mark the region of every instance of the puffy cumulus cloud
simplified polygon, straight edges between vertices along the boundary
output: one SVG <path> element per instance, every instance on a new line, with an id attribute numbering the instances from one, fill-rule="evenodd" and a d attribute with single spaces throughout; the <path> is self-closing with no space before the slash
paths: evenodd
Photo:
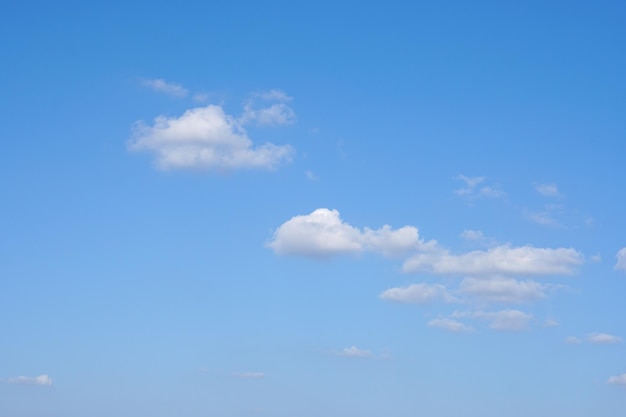
<path id="1" fill-rule="evenodd" d="M 209 105 L 186 111 L 182 116 L 170 118 L 163 116 L 156 117 L 151 127 L 140 121 L 134 125 L 132 137 L 128 145 L 131 151 L 147 151 L 155 154 L 157 165 L 163 169 L 187 168 L 224 170 L 243 169 L 273 169 L 282 163 L 290 161 L 294 150 L 288 145 L 280 146 L 270 143 L 255 147 L 238 120 L 226 114 L 220 106 Z"/>
<path id="2" fill-rule="evenodd" d="M 457 333 L 463 333 L 472 332 L 473 330 L 472 328 L 456 320 L 448 318 L 438 318 L 429 321 L 427 326 L 439 328 L 450 332 Z"/>
<path id="3" fill-rule="evenodd" d="M 11 384 L 30 385 L 48 386 L 52 386 L 52 380 L 47 374 L 43 374 L 38 376 L 33 377 L 21 376 L 7 379 L 7 383 Z"/>
<path id="4" fill-rule="evenodd" d="M 418 273 L 422 272 L 443 275 L 484 276 L 537 275 L 564 275 L 573 273 L 575 267 L 583 262 L 582 254 L 571 248 L 536 248 L 531 246 L 513 247 L 506 245 L 500 245 L 484 251 L 478 250 L 459 255 L 454 255 L 445 250 L 435 250 L 423 253 L 419 253 L 406 260 L 403 266 L 403 271 L 411 273 Z"/>
<path id="5" fill-rule="evenodd" d="M 239 378 L 254 379 L 260 379 L 265 377 L 265 373 L 261 372 L 234 372 L 232 375 Z"/>
<path id="6" fill-rule="evenodd" d="M 538 184 L 535 188 L 538 193 L 544 196 L 548 197 L 559 196 L 560 194 L 558 188 L 556 184 L 551 183 L 549 184 Z"/>
<path id="7" fill-rule="evenodd" d="M 448 292 L 445 286 L 437 284 L 418 283 L 403 287 L 390 288 L 381 293 L 379 297 L 384 300 L 396 302 L 415 304 L 426 304 L 438 301 L 451 302 L 455 300 Z"/>
<path id="8" fill-rule="evenodd" d="M 626 271 L 626 247 L 625 247 L 621 249 L 616 253 L 617 262 L 614 268 L 618 270 Z"/>
<path id="9" fill-rule="evenodd" d="M 615 376 L 611 376 L 608 380 L 608 384 L 615 385 L 625 386 L 626 388 L 626 373 L 623 374 Z"/>
<path id="10" fill-rule="evenodd" d="M 336 356 L 355 358 L 367 358 L 375 356 L 372 351 L 361 349 L 355 346 L 350 346 L 352 347 L 345 348 L 339 351 L 335 352 Z"/>
<path id="11" fill-rule="evenodd" d="M 526 303 L 538 300 L 545 297 L 545 292 L 546 286 L 530 280 L 523 281 L 519 281 L 512 278 L 500 277 L 478 279 L 476 278 L 466 278 L 461 282 L 459 292 L 469 296 L 479 301 L 512 304 Z"/>
<path id="12" fill-rule="evenodd" d="M 587 341 L 591 343 L 598 344 L 618 344 L 622 342 L 622 340 L 620 337 L 605 333 L 591 333 L 587 335 Z"/>
<path id="13" fill-rule="evenodd" d="M 529 325 L 533 317 L 531 314 L 512 309 L 507 309 L 505 310 L 490 312 L 479 311 L 471 312 L 457 312 L 453 313 L 452 318 L 463 318 L 463 317 L 487 321 L 490 329 L 501 331 L 520 331 L 526 329 Z"/>
<path id="14" fill-rule="evenodd" d="M 374 252 L 389 256 L 394 256 L 428 247 L 435 244 L 434 242 L 424 242 L 420 240 L 417 228 L 409 226 L 393 229 L 387 225 L 375 230 L 366 227 L 362 230 L 347 223 L 342 220 L 338 211 L 325 208 L 320 208 L 307 215 L 300 215 L 293 217 L 278 227 L 267 246 L 279 255 L 296 255 L 314 258 L 325 258 L 345 254 L 356 254 L 364 252 Z"/>
<path id="15" fill-rule="evenodd" d="M 178 84 L 174 83 L 167 82 L 163 79 L 145 79 L 140 83 L 154 91 L 176 97 L 184 97 L 188 95 L 188 90 Z"/>

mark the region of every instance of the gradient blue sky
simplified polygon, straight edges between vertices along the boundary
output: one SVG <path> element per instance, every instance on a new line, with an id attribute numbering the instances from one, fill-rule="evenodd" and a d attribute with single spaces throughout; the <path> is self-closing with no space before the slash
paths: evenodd
<path id="1" fill-rule="evenodd" d="M 256 416 L 363 417 L 616 416 L 626 409 L 626 224 L 624 217 L 626 181 L 626 4 L 620 1 L 334 2 L 241 1 L 221 2 L 5 2 L 0 13 L 0 108 L 3 124 L 0 163 L 0 417 Z"/>

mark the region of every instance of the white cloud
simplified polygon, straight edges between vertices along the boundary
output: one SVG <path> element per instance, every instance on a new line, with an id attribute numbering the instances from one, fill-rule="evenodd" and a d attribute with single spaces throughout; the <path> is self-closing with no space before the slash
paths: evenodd
<path id="1" fill-rule="evenodd" d="M 291 218 L 276 229 L 272 239 L 267 245 L 276 253 L 282 255 L 297 255 L 315 258 L 326 258 L 343 254 L 356 254 L 366 252 L 374 252 L 389 256 L 399 255 L 431 245 L 434 243 L 425 243 L 419 239 L 418 229 L 410 226 L 405 226 L 395 230 L 387 225 L 375 230 L 366 227 L 362 230 L 347 223 L 343 222 L 338 211 L 325 208 L 320 208 L 307 215 L 299 215 Z"/>
<path id="2" fill-rule="evenodd" d="M 551 319 L 546 319 L 543 324 L 544 327 L 556 327 L 560 326 L 560 324 L 557 320 Z"/>
<path id="3" fill-rule="evenodd" d="M 518 310 L 510 309 L 493 312 L 485 312 L 481 311 L 471 312 L 456 312 L 451 316 L 454 318 L 462 318 L 464 317 L 483 320 L 487 321 L 490 328 L 494 330 L 505 331 L 520 331 L 527 328 L 533 316 Z"/>
<path id="4" fill-rule="evenodd" d="M 517 304 L 535 301 L 545 297 L 545 286 L 534 281 L 529 280 L 523 281 L 519 281 L 512 278 L 496 277 L 479 279 L 475 278 L 464 278 L 460 285 L 460 293 L 468 295 L 480 301 Z"/>
<path id="5" fill-rule="evenodd" d="M 185 168 L 227 170 L 248 168 L 273 169 L 282 163 L 290 161 L 294 150 L 288 145 L 280 146 L 268 143 L 255 147 L 241 125 L 235 118 L 226 114 L 220 106 L 209 105 L 186 111 L 182 116 L 170 118 L 161 115 L 155 119 L 153 126 L 148 126 L 141 121 L 134 125 L 132 138 L 129 142 L 129 149 L 135 151 L 148 151 L 156 154 L 157 164 L 161 169 Z"/>
<path id="6" fill-rule="evenodd" d="M 561 195 L 560 194 L 556 185 L 556 184 L 550 183 L 552 184 L 539 184 L 535 187 L 537 192 L 542 195 L 548 197 L 557 196 Z"/>
<path id="7" fill-rule="evenodd" d="M 582 340 L 576 337 L 572 336 L 565 338 L 565 342 L 568 344 L 578 344 L 582 343 Z"/>
<path id="8" fill-rule="evenodd" d="M 33 385 L 48 386 L 52 386 L 52 380 L 47 374 L 44 374 L 34 377 L 18 376 L 20 377 L 9 378 L 6 382 L 10 384 Z"/>
<path id="9" fill-rule="evenodd" d="M 485 240 L 485 237 L 482 231 L 478 230 L 464 230 L 460 235 L 462 239 L 472 241 L 481 241 Z"/>
<path id="10" fill-rule="evenodd" d="M 616 336 L 604 333 L 591 333 L 587 335 L 587 341 L 591 343 L 598 344 L 618 344 L 622 342 L 621 338 Z"/>
<path id="11" fill-rule="evenodd" d="M 199 103 L 203 103 L 208 101 L 209 99 L 209 94 L 205 93 L 197 93 L 193 95 L 193 100 Z"/>
<path id="12" fill-rule="evenodd" d="M 312 171 L 308 170 L 306 172 L 305 170 L 305 175 L 308 180 L 313 181 L 318 181 L 319 179 L 319 177 L 315 175 Z"/>
<path id="13" fill-rule="evenodd" d="M 465 187 L 455 190 L 454 193 L 460 196 L 473 197 L 478 197 L 495 198 L 503 196 L 505 194 L 500 190 L 489 185 L 478 186 L 485 181 L 486 177 L 482 176 L 472 177 L 468 177 L 464 175 L 459 175 L 455 178 L 465 182 Z"/>
<path id="14" fill-rule="evenodd" d="M 608 384 L 626 386 L 626 373 L 623 374 L 615 376 L 611 376 L 608 380 Z"/>
<path id="15" fill-rule="evenodd" d="M 253 108 L 251 103 L 248 103 L 244 108 L 244 112 L 240 119 L 240 123 L 243 124 L 254 123 L 259 125 L 272 126 L 285 125 L 292 124 L 297 120 L 294 112 L 290 107 L 283 103 L 272 104 L 271 106 L 263 108 L 255 109 Z"/>
<path id="16" fill-rule="evenodd" d="M 142 81 L 142 85 L 143 85 L 157 92 L 163 93 L 171 96 L 178 97 L 184 97 L 188 94 L 188 90 L 178 84 L 173 83 L 169 83 L 162 79 L 147 79 Z"/>
<path id="17" fill-rule="evenodd" d="M 457 333 L 463 333 L 472 332 L 473 330 L 472 328 L 465 325 L 459 321 L 448 318 L 439 318 L 428 321 L 428 326 L 440 328 L 450 332 Z"/>
<path id="18" fill-rule="evenodd" d="M 284 91 L 277 89 L 273 89 L 265 91 L 261 91 L 253 93 L 253 96 L 265 100 L 272 101 L 287 102 L 292 100 L 292 97 L 288 96 Z"/>
<path id="19" fill-rule="evenodd" d="M 338 356 L 356 358 L 364 358 L 373 357 L 373 353 L 371 351 L 358 348 L 355 345 L 334 353 Z"/>
<path id="20" fill-rule="evenodd" d="M 265 378 L 265 373 L 261 372 L 234 372 L 232 375 L 236 377 L 242 378 L 255 379 Z"/>
<path id="21" fill-rule="evenodd" d="M 531 246 L 513 247 L 506 245 L 500 245 L 484 251 L 473 251 L 459 255 L 454 255 L 444 250 L 432 251 L 415 255 L 406 260 L 403 266 L 405 272 L 419 273 L 423 272 L 444 275 L 486 276 L 535 275 L 561 275 L 573 273 L 575 267 L 583 262 L 583 255 L 572 248 L 536 248 Z"/>
<path id="22" fill-rule="evenodd" d="M 537 224 L 544 225 L 542 226 L 562 227 L 562 225 L 548 212 L 526 212 L 526 218 L 531 221 Z"/>
<path id="23" fill-rule="evenodd" d="M 379 297 L 384 300 L 404 303 L 419 304 L 427 304 L 432 302 L 441 301 L 450 302 L 454 301 L 454 297 L 449 294 L 445 286 L 438 284 L 419 283 L 403 287 L 390 288 L 384 291 Z"/>
<path id="24" fill-rule="evenodd" d="M 626 247 L 625 247 L 621 249 L 616 253 L 617 262 L 614 268 L 618 270 L 626 271 Z"/>

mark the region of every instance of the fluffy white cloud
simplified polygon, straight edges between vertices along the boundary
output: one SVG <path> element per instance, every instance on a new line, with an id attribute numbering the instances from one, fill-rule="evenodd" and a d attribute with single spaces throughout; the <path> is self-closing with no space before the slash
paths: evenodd
<path id="1" fill-rule="evenodd" d="M 454 318 L 461 318 L 465 317 L 487 321 L 490 328 L 494 330 L 507 331 L 520 331 L 526 329 L 533 317 L 532 315 L 518 310 L 510 309 L 491 312 L 478 311 L 474 312 L 456 312 L 451 316 Z"/>
<path id="2" fill-rule="evenodd" d="M 356 358 L 364 358 L 373 357 L 373 353 L 371 351 L 358 348 L 355 346 L 351 346 L 335 353 L 338 356 Z"/>
<path id="3" fill-rule="evenodd" d="M 403 287 L 390 288 L 383 292 L 380 296 L 381 299 L 390 301 L 415 304 L 426 304 L 437 301 L 441 301 L 450 302 L 454 301 L 454 297 L 449 294 L 445 286 L 438 284 L 419 283 Z"/>
<path id="4" fill-rule="evenodd" d="M 132 138 L 129 142 L 129 149 L 135 151 L 147 151 L 155 153 L 159 168 L 188 168 L 226 170 L 248 168 L 274 169 L 280 164 L 291 160 L 293 149 L 288 145 L 280 146 L 268 143 L 255 147 L 241 125 L 235 118 L 226 114 L 220 106 L 209 105 L 186 111 L 182 116 L 170 118 L 161 115 L 155 119 L 153 126 L 148 126 L 140 121 L 134 125 Z"/>
<path id="5" fill-rule="evenodd" d="M 146 80 L 142 80 L 142 85 L 143 85 L 155 91 L 176 97 L 184 97 L 188 94 L 188 90 L 178 84 L 173 83 L 169 83 L 162 79 L 148 79 Z"/>
<path id="6" fill-rule="evenodd" d="M 461 293 L 472 297 L 479 301 L 517 304 L 535 301 L 545 297 L 545 286 L 534 281 L 529 280 L 523 281 L 519 281 L 512 278 L 498 277 L 480 279 L 474 278 L 466 278 L 461 282 L 460 289 Z"/>
<path id="7" fill-rule="evenodd" d="M 617 262 L 614 268 L 618 270 L 626 271 L 626 247 L 625 247 L 621 249 L 616 253 Z"/>
<path id="8" fill-rule="evenodd" d="M 19 376 L 19 377 L 10 378 L 6 381 L 10 384 L 36 385 L 45 386 L 52 386 L 52 380 L 47 374 L 44 374 L 34 377 Z"/>
<path id="9" fill-rule="evenodd" d="M 450 332 L 457 333 L 461 333 L 472 332 L 473 329 L 456 320 L 448 318 L 438 318 L 429 321 L 427 326 L 433 327 L 440 328 Z"/>
<path id="10" fill-rule="evenodd" d="M 422 272 L 445 275 L 484 276 L 537 275 L 561 275 L 573 273 L 575 267 L 583 262 L 582 254 L 571 248 L 536 248 L 531 246 L 513 247 L 506 245 L 500 245 L 484 251 L 473 251 L 459 255 L 454 255 L 444 250 L 436 250 L 415 255 L 406 260 L 403 266 L 403 271 L 417 273 Z"/>
<path id="11" fill-rule="evenodd" d="M 307 215 L 299 215 L 292 218 L 277 228 L 271 240 L 267 245 L 277 254 L 286 255 L 297 255 L 315 258 L 326 258 L 343 254 L 356 254 L 364 252 L 374 252 L 389 256 L 399 255 L 435 244 L 421 241 L 416 227 L 406 226 L 394 230 L 387 225 L 375 230 L 366 227 L 362 230 L 347 223 L 343 222 L 338 211 L 325 208 L 320 208 Z"/>
<path id="12" fill-rule="evenodd" d="M 538 184 L 536 187 L 536 191 L 540 194 L 544 196 L 550 197 L 553 196 L 559 196 L 560 194 L 556 185 L 557 184 Z"/>
<path id="13" fill-rule="evenodd" d="M 608 380 L 608 384 L 626 386 L 626 373 L 623 374 L 615 376 L 611 376 Z"/>
<path id="14" fill-rule="evenodd" d="M 603 333 L 591 333 L 587 335 L 587 339 L 590 343 L 599 344 L 618 344 L 622 342 L 622 340 L 620 337 L 609 334 Z"/>
<path id="15" fill-rule="evenodd" d="M 254 379 L 258 379 L 263 378 L 265 377 L 265 373 L 261 372 L 235 372 L 234 371 L 233 376 L 241 378 Z"/>

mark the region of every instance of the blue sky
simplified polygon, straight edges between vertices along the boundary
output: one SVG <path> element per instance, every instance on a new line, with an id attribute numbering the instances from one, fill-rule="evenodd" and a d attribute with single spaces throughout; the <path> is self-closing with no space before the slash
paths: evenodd
<path id="1" fill-rule="evenodd" d="M 614 416 L 626 408 L 626 225 L 624 218 L 626 107 L 624 2 L 363 2 L 112 2 L 8 3 L 0 14 L 0 109 L 2 116 L 0 251 L 0 417 L 323 416 Z"/>

